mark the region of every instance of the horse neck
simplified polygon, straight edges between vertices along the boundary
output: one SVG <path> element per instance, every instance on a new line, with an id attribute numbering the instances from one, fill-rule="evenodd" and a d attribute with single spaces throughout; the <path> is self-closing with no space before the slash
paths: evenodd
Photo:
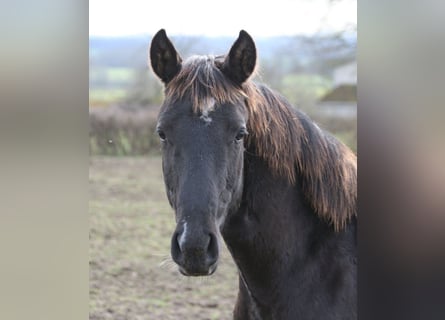
<path id="1" fill-rule="evenodd" d="M 263 160 L 247 152 L 245 163 L 244 189 L 242 202 L 238 211 L 229 215 L 226 221 L 222 234 L 243 278 L 241 283 L 245 285 L 248 292 L 265 303 L 272 303 L 271 299 L 278 299 L 275 295 L 290 294 L 282 287 L 288 287 L 291 281 L 297 284 L 305 283 L 300 279 L 314 273 L 314 268 L 326 268 L 326 272 L 332 264 L 342 259 L 350 259 L 353 249 L 348 247 L 351 242 L 352 226 L 348 226 L 346 231 L 338 233 L 334 232 L 333 228 L 319 218 L 310 207 L 304 197 L 298 181 L 295 185 L 291 185 L 287 180 L 272 174 Z"/>

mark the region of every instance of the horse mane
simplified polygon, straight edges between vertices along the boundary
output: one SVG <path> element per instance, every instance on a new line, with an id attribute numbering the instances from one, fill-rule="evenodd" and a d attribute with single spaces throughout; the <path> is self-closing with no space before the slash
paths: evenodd
<path id="1" fill-rule="evenodd" d="M 285 98 L 264 85 L 248 80 L 239 87 L 226 78 L 220 68 L 224 60 L 224 56 L 193 56 L 182 63 L 181 70 L 166 86 L 165 91 L 166 101 L 173 101 L 191 96 L 194 113 L 202 113 L 215 102 L 219 104 L 229 103 L 236 104 L 245 101 L 249 116 L 247 127 L 249 134 L 246 141 L 246 148 L 254 147 L 256 154 L 263 159 L 277 176 L 283 177 L 294 185 L 299 178 L 305 196 L 313 209 L 320 217 L 331 223 L 336 231 L 343 229 L 351 217 L 357 215 L 356 205 L 357 191 L 356 155 L 342 143 L 320 128 L 303 113 L 293 108 Z"/>

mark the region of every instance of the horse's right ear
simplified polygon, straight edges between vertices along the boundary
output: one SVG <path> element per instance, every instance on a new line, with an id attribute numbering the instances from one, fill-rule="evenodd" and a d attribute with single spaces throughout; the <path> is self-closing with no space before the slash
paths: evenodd
<path id="1" fill-rule="evenodd" d="M 152 40 L 150 50 L 150 59 L 152 68 L 156 75 L 166 84 L 172 80 L 177 74 L 181 68 L 181 64 L 182 60 L 172 43 L 169 39 L 164 29 L 160 29 L 155 35 Z"/>

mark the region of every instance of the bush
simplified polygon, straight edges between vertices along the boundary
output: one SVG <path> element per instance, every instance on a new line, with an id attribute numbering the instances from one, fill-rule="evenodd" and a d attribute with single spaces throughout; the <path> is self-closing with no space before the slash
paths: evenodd
<path id="1" fill-rule="evenodd" d="M 159 152 L 159 140 L 155 132 L 157 122 L 156 118 L 159 107 L 143 108 L 136 107 L 131 109 L 116 106 L 105 108 L 90 108 L 89 119 L 90 130 L 89 135 L 89 146 L 91 155 L 109 155 L 118 156 L 141 155 Z"/>

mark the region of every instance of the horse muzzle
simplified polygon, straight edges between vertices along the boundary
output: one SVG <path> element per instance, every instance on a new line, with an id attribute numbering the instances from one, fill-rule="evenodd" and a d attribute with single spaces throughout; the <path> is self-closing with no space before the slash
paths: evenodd
<path id="1" fill-rule="evenodd" d="M 184 226 L 173 234 L 171 244 L 171 253 L 173 260 L 179 267 L 179 271 L 186 276 L 205 276 L 213 274 L 216 270 L 219 253 L 219 248 L 217 236 L 212 232 L 206 232 L 202 230 L 187 228 L 187 224 L 185 222 Z"/>

